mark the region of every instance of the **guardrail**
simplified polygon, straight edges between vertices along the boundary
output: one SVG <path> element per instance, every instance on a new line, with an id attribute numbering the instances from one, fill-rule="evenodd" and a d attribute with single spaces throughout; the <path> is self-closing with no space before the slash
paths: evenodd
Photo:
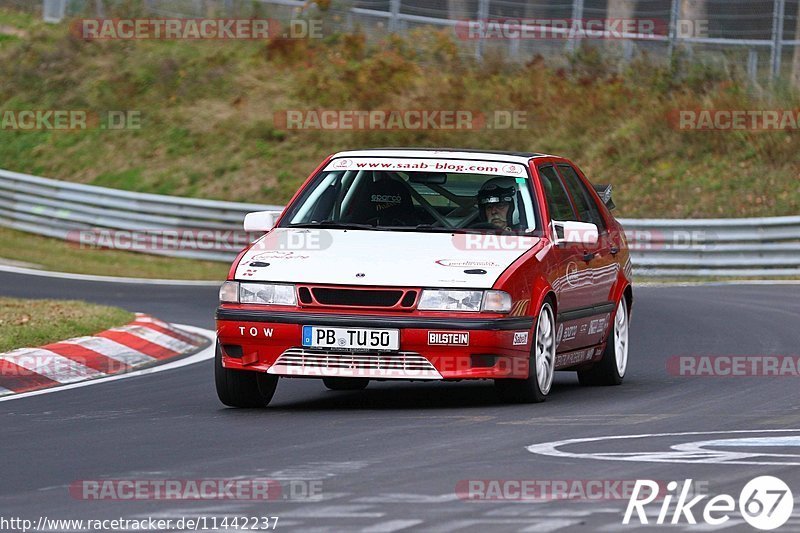
<path id="1" fill-rule="evenodd" d="M 231 261 L 238 251 L 247 244 L 247 235 L 240 231 L 244 215 L 251 211 L 281 209 L 281 206 L 217 201 L 132 192 L 67 182 L 0 170 L 0 225 L 36 234 L 87 244 L 103 244 L 103 240 L 94 238 L 124 234 L 129 249 L 138 249 L 130 243 L 130 235 L 144 235 L 146 252 L 177 257 L 222 261 Z M 714 219 L 677 220 L 673 219 L 620 219 L 628 237 L 635 273 L 645 276 L 716 276 L 755 277 L 800 276 L 800 216 L 770 218 Z M 172 246 L 162 246 L 165 233 L 170 237 Z M 189 236 L 185 243 L 174 240 Z M 105 244 L 115 244 L 114 237 Z"/>
<path id="2" fill-rule="evenodd" d="M 106 242 L 114 243 L 123 238 L 128 249 L 168 256 L 230 262 L 247 243 L 246 235 L 240 232 L 246 212 L 283 208 L 275 206 L 195 199 L 133 192 L 67 182 L 0 170 L 0 226 L 89 245 Z M 131 240 L 136 236 L 140 237 L 138 243 Z M 102 234 L 96 230 L 112 230 Z M 165 235 L 164 230 L 175 230 Z M 182 246 L 176 239 L 185 241 Z"/>

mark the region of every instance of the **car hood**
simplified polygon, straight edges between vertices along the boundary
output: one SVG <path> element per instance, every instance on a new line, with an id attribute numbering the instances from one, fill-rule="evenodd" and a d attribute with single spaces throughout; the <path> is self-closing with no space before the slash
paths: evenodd
<path id="1" fill-rule="evenodd" d="M 277 228 L 258 240 L 244 256 L 236 268 L 236 280 L 348 285 L 425 287 L 444 287 L 491 288 L 502 273 L 520 256 L 539 242 L 538 237 L 507 235 L 487 235 L 359 230 L 330 230 Z"/>

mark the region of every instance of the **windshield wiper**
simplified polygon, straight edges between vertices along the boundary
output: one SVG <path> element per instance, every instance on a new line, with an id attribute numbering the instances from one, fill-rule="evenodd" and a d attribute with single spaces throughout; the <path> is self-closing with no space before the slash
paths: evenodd
<path id="1" fill-rule="evenodd" d="M 308 228 L 323 227 L 333 229 L 353 229 L 376 230 L 381 228 L 367 224 L 351 223 L 326 220 L 326 221 L 313 222 L 293 224 L 289 225 L 290 228 Z"/>
<path id="2" fill-rule="evenodd" d="M 457 233 L 462 231 L 458 228 L 438 227 L 427 224 L 421 224 L 414 226 L 380 226 L 379 229 L 385 229 L 394 231 L 423 232 L 452 233 Z"/>

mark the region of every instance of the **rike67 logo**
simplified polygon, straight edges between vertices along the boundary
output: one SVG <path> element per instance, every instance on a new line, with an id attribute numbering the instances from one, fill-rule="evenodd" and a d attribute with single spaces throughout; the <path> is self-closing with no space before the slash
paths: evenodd
<path id="1" fill-rule="evenodd" d="M 685 480 L 682 485 L 675 481 L 667 483 L 667 495 L 652 508 L 646 507 L 659 497 L 659 483 L 651 480 L 637 480 L 628 504 L 622 523 L 627 526 L 634 517 L 642 524 L 648 524 L 648 513 L 653 518 L 655 509 L 660 506 L 655 525 L 679 524 L 683 521 L 689 524 L 698 524 L 698 517 L 704 523 L 710 526 L 719 526 L 731 520 L 737 513 L 752 527 L 761 530 L 773 530 L 785 524 L 792 515 L 794 504 L 792 492 L 786 483 L 780 479 L 772 476 L 761 476 L 753 479 L 744 486 L 738 497 L 738 502 L 732 495 L 722 494 L 710 498 L 707 494 L 693 496 L 692 478 Z M 674 500 L 675 506 L 671 508 Z"/>

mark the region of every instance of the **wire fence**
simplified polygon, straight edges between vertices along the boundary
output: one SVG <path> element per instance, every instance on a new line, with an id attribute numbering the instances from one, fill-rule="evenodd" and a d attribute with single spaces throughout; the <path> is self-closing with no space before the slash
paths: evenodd
<path id="1" fill-rule="evenodd" d="M 362 31 L 369 36 L 382 36 L 388 32 L 405 33 L 421 26 L 432 26 L 453 31 L 464 53 L 481 59 L 496 53 L 522 62 L 538 55 L 564 63 L 580 43 L 601 48 L 609 58 L 623 64 L 644 53 L 653 60 L 668 61 L 678 51 L 694 62 L 713 65 L 739 74 L 745 74 L 754 82 L 783 78 L 800 87 L 800 0 L 319 0 L 315 3 L 301 0 L 44 0 L 40 3 L 26 0 L 0 0 L 0 4 L 40 11 L 45 19 L 54 22 L 73 16 L 103 17 L 124 12 L 156 17 L 196 18 L 203 17 L 270 17 L 285 20 L 301 17 L 323 19 L 326 32 Z M 635 21 L 634 28 L 597 32 L 584 26 L 590 22 L 603 21 L 615 28 L 613 21 Z M 469 34 L 469 28 L 485 30 Z M 563 29 L 559 21 L 566 21 L 569 26 Z M 643 22 L 648 31 L 639 31 Z"/>

